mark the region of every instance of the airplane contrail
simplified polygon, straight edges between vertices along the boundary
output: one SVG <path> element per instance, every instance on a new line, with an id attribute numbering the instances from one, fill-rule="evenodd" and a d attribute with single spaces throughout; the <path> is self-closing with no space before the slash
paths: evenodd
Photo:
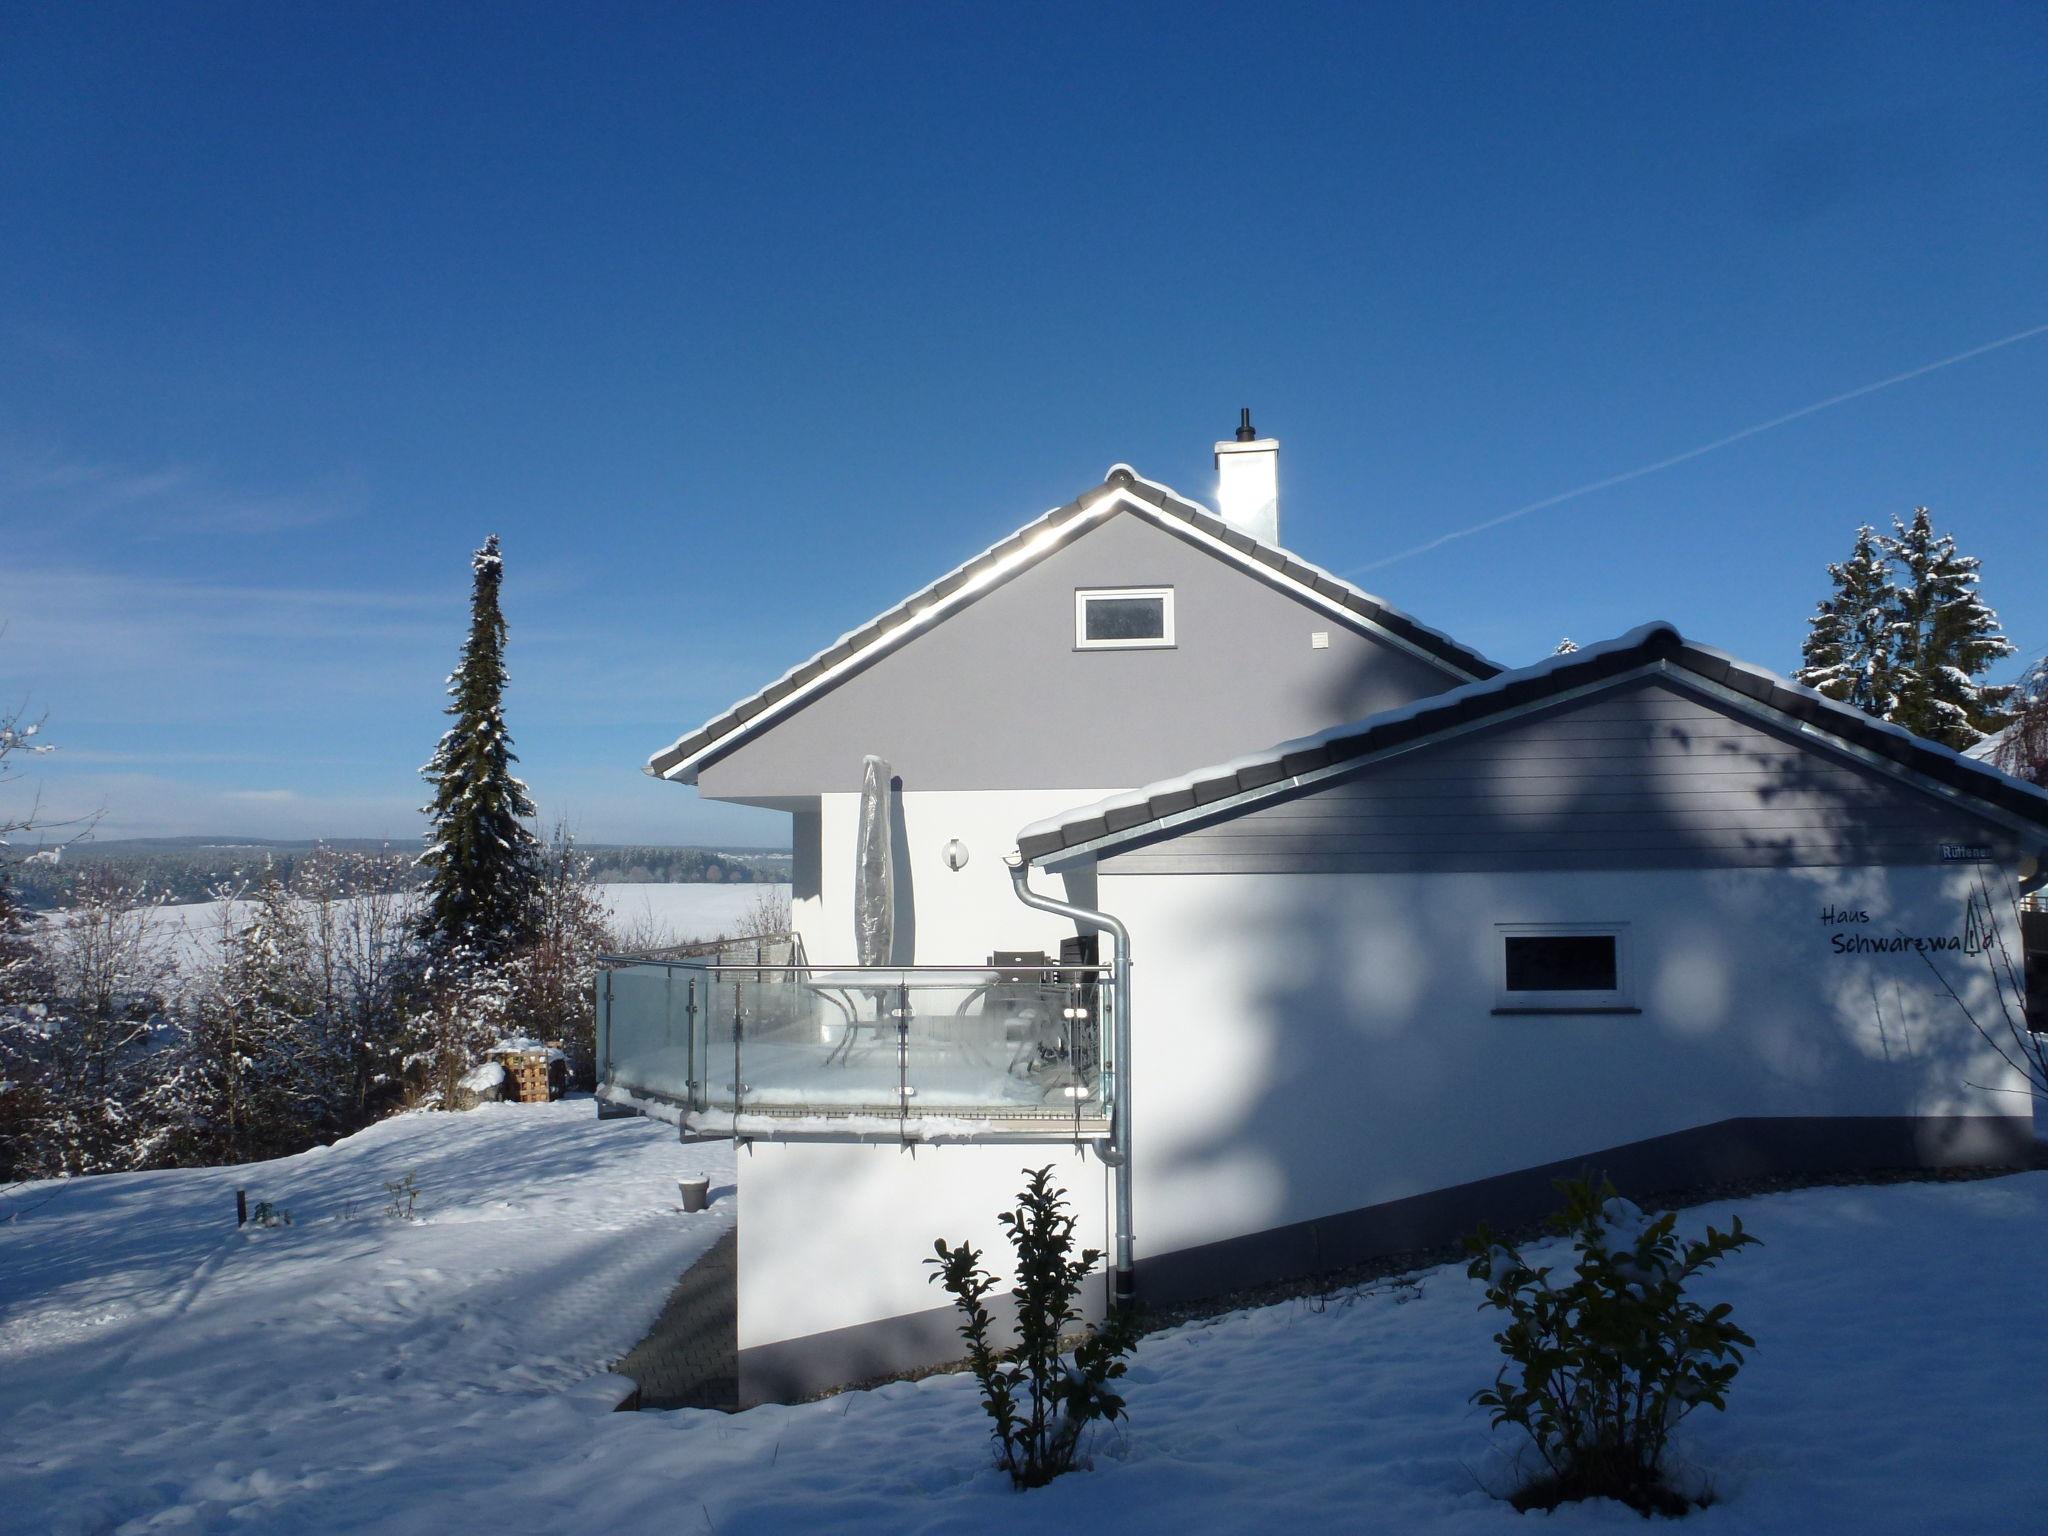
<path id="1" fill-rule="evenodd" d="M 2048 324 L 2041 324 L 1822 400 L 1750 426 L 1683 452 L 1551 495 L 1473 525 L 1444 534 L 1406 550 L 1354 568 L 1341 574 L 1354 575 L 1385 567 L 1542 510 L 1679 465 L 1699 457 L 1814 414 L 2047 333 Z"/>

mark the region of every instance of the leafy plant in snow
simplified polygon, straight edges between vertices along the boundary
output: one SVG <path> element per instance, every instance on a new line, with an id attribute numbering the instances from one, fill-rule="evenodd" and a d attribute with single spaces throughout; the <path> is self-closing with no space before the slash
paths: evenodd
<path id="1" fill-rule="evenodd" d="M 1522 1509 L 1593 1497 L 1614 1497 L 1644 1512 L 1683 1513 L 1688 1502 L 1664 1483 L 1662 1460 L 1673 1429 L 1700 1405 L 1724 1410 L 1727 1391 L 1754 1340 L 1730 1321 L 1726 1302 L 1707 1308 L 1685 1296 L 1686 1283 L 1736 1249 L 1759 1242 L 1736 1220 L 1726 1234 L 1709 1227 L 1703 1240 L 1680 1239 L 1672 1212 L 1649 1218 L 1604 1180 L 1558 1181 L 1565 1204 L 1548 1225 L 1569 1240 L 1578 1259 L 1568 1278 L 1532 1264 L 1484 1227 L 1466 1240 L 1469 1276 L 1487 1283 L 1485 1305 L 1508 1313 L 1509 1324 L 1494 1337 L 1509 1361 L 1472 1401 L 1493 1411 L 1493 1425 L 1516 1424 L 1528 1433 L 1547 1471 L 1514 1497 Z"/>
<path id="2" fill-rule="evenodd" d="M 1102 1256 L 1098 1250 L 1075 1251 L 1076 1218 L 1067 1210 L 1064 1190 L 1052 1187 L 1050 1166 L 1030 1171 L 1016 1208 L 999 1215 L 1017 1255 L 1016 1342 L 1000 1351 L 991 1341 L 996 1324 L 984 1301 L 1001 1283 L 981 1266 L 981 1253 L 968 1245 L 936 1241 L 931 1279 L 952 1295 L 963 1316 L 960 1328 L 999 1449 L 998 1463 L 1018 1487 L 1037 1487 L 1072 1469 L 1083 1432 L 1091 1422 L 1124 1417 L 1124 1400 L 1108 1385 L 1126 1373 L 1124 1358 L 1136 1345 L 1135 1318 L 1118 1308 L 1101 1328 L 1088 1329 L 1069 1356 L 1062 1354 L 1062 1340 L 1082 1321 L 1074 1299 Z"/>
<path id="3" fill-rule="evenodd" d="M 289 1209 L 277 1206 L 267 1199 L 257 1202 L 251 1213 L 250 1222 L 254 1225 L 267 1228 L 292 1225 L 292 1217 Z"/>

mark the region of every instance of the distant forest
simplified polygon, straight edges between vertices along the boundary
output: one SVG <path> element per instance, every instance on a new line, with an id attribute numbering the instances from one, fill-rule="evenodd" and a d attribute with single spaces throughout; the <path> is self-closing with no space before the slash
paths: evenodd
<path id="1" fill-rule="evenodd" d="M 80 842 L 63 849 L 60 857 L 36 856 L 14 865 L 10 878 L 25 907 L 47 909 L 59 906 L 84 872 L 113 866 L 155 898 L 177 902 L 204 902 L 226 887 L 263 879 L 267 871 L 289 884 L 297 864 L 317 846 L 314 842 L 181 838 Z M 791 855 L 778 849 L 579 844 L 577 851 L 590 860 L 592 881 L 618 883 L 777 883 L 789 880 Z M 395 865 L 411 868 L 419 850 L 416 846 L 362 839 L 333 839 L 324 846 L 348 852 L 388 855 Z"/>

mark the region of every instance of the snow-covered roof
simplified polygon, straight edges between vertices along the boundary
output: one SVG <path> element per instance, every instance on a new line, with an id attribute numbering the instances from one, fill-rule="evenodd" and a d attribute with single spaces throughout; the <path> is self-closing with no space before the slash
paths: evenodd
<path id="1" fill-rule="evenodd" d="M 1868 754 L 1881 757 L 2005 813 L 2048 828 L 2048 791 L 1710 647 L 1687 640 L 1670 624 L 1659 620 L 1610 640 L 1561 654 L 1303 738 L 1156 783 L 1033 823 L 1018 833 L 1018 852 L 1035 864 L 1084 845 L 1101 854 L 1146 837 L 1169 818 L 1178 820 L 1213 804 L 1218 816 L 1238 814 L 1290 793 L 1348 763 L 1426 737 L 1486 723 L 1495 716 L 1662 662 L 1779 712 L 1796 724 Z"/>
<path id="2" fill-rule="evenodd" d="M 1208 508 L 1119 464 L 1110 469 L 1101 483 L 1066 505 L 1049 511 L 779 677 L 773 683 L 650 756 L 645 771 L 654 776 L 690 783 L 703 760 L 736 744 L 993 587 L 1037 563 L 1071 539 L 1121 510 L 1137 514 L 1188 538 L 1195 545 L 1383 635 L 1462 678 L 1483 679 L 1500 672 L 1500 665 L 1326 570 L 1282 548 L 1253 539 Z"/>

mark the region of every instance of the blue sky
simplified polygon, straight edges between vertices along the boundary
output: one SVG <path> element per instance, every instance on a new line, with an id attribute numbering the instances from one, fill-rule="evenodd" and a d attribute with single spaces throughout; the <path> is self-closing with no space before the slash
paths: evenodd
<path id="1" fill-rule="evenodd" d="M 51 810 L 105 806 L 104 833 L 410 835 L 465 609 L 468 551 L 494 530 L 506 544 L 512 729 L 539 801 L 592 839 L 775 841 L 782 824 L 642 777 L 645 754 L 1121 462 L 1202 497 L 1240 404 L 1281 441 L 1284 541 L 1497 658 L 1518 663 L 1655 618 L 1782 671 L 1855 526 L 1926 504 L 1986 566 L 1985 591 L 2024 650 L 2048 650 L 2048 334 L 2004 346 L 1409 558 L 1380 563 L 1435 538 L 2048 322 L 2048 9 L 1864 5 L 1291 6 L 5 7 L 0 43 L 0 690 L 46 711 L 60 751 L 33 768 Z"/>

